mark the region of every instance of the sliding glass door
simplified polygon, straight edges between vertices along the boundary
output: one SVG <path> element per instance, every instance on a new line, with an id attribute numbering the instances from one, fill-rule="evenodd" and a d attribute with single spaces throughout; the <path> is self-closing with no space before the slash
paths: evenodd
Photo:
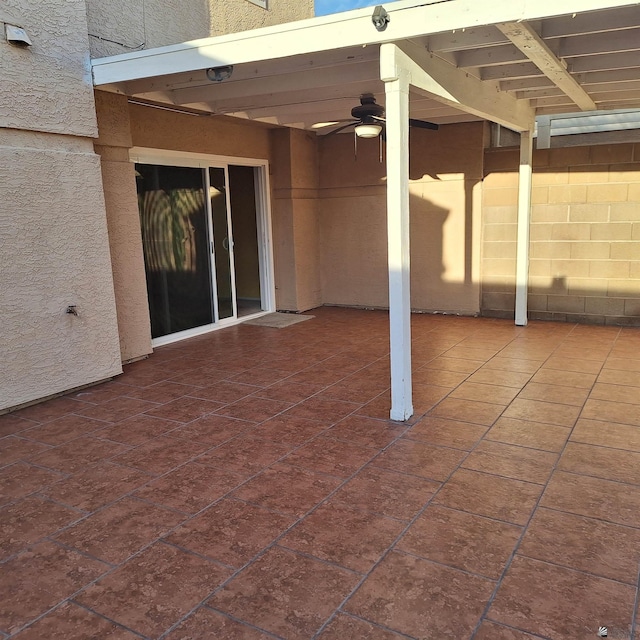
<path id="1" fill-rule="evenodd" d="M 193 335 L 241 317 L 268 310 L 269 305 L 264 286 L 267 264 L 263 230 L 265 226 L 259 206 L 260 167 L 234 165 L 199 167 L 136 163 L 136 178 L 152 335 L 156 344 Z"/>

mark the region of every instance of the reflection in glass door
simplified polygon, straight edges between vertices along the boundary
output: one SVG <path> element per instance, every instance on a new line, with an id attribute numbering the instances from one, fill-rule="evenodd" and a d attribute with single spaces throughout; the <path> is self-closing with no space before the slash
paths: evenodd
<path id="1" fill-rule="evenodd" d="M 259 240 L 263 236 L 264 224 L 260 216 L 259 197 L 264 190 L 259 167 L 232 165 L 202 168 L 137 163 L 135 167 L 152 333 L 154 340 L 160 339 L 164 342 L 209 330 L 222 321 L 230 321 L 268 309 L 265 243 Z"/>

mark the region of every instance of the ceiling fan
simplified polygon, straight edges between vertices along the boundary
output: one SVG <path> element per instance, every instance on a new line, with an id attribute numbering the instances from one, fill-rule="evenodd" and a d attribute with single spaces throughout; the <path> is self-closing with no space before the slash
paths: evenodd
<path id="1" fill-rule="evenodd" d="M 326 135 L 332 135 L 350 127 L 354 127 L 355 135 L 362 138 L 375 138 L 383 132 L 385 123 L 385 110 L 383 106 L 377 104 L 373 94 L 362 94 L 360 98 L 360 104 L 351 109 L 351 113 L 352 119 L 317 123 L 313 125 L 314 129 L 322 128 L 346 122 L 347 123 L 331 131 Z M 439 126 L 437 124 L 421 120 L 409 118 L 409 125 L 413 127 L 434 130 L 438 130 Z"/>

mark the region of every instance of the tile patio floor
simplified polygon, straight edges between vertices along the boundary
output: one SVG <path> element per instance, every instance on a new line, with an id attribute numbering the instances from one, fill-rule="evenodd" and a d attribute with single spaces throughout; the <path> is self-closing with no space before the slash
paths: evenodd
<path id="1" fill-rule="evenodd" d="M 520 329 L 508 321 L 432 316 L 414 316 L 415 417 L 408 425 L 388 422 L 387 315 L 382 312 L 322 308 L 314 319 L 282 330 L 243 325 L 159 349 L 149 359 L 129 366 L 117 380 L 0 417 L 0 606 L 0 637 L 47 640 L 162 638 L 376 640 L 410 638 L 504 640 L 597 638 L 599 624 L 609 626 L 609 638 L 640 639 L 637 592 L 640 554 L 640 330 L 537 322 Z"/>

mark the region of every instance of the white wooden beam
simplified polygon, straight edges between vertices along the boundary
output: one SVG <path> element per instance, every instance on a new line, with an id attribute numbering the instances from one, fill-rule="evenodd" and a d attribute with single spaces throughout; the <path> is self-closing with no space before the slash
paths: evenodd
<path id="1" fill-rule="evenodd" d="M 413 415 L 412 394 L 410 272 L 409 148 L 409 77 L 407 72 L 395 64 L 394 45 L 384 45 L 381 52 L 381 76 L 385 83 L 386 105 L 387 227 L 388 241 L 389 295 L 391 385 L 391 407 L 390 416 L 392 420 L 405 421 Z M 394 74 L 389 74 L 389 64 L 394 67 Z"/>
<path id="2" fill-rule="evenodd" d="M 446 2 L 431 2 L 423 0 L 399 1 L 388 4 L 387 10 L 392 19 L 384 32 L 377 32 L 371 21 L 372 8 L 368 8 L 243 32 L 94 60 L 92 64 L 94 81 L 97 86 L 162 75 L 226 65 L 238 65 L 352 47 L 358 47 L 417 38 L 433 34 L 466 29 L 499 23 L 533 20 L 637 4 L 637 0 L 504 0 L 494 0 L 490 3 L 473 0 L 458 0 Z"/>
<path id="3" fill-rule="evenodd" d="M 500 124 L 517 131 L 529 130 L 535 116 L 527 101 L 518 101 L 514 96 L 500 92 L 497 83 L 483 82 L 461 70 L 456 68 L 434 56 L 424 49 L 411 43 L 403 43 L 393 48 L 395 59 L 395 65 L 409 70 L 411 77 L 410 81 L 415 90 L 425 93 L 433 99 L 463 111 Z M 394 45 L 381 45 L 381 65 L 383 64 L 382 51 L 386 48 Z M 393 67 L 389 67 L 388 73 L 393 74 Z M 390 53 L 386 58 L 391 59 Z"/>
<path id="4" fill-rule="evenodd" d="M 528 323 L 527 307 L 529 264 L 529 244 L 531 209 L 532 167 L 533 130 L 521 132 L 518 198 L 517 227 L 516 289 L 515 296 L 515 325 L 524 326 Z"/>
<path id="5" fill-rule="evenodd" d="M 565 66 L 554 54 L 531 26 L 523 22 L 498 23 L 497 28 L 519 49 L 551 80 L 584 111 L 589 111 L 597 108 L 594 102 L 567 70 Z"/>

